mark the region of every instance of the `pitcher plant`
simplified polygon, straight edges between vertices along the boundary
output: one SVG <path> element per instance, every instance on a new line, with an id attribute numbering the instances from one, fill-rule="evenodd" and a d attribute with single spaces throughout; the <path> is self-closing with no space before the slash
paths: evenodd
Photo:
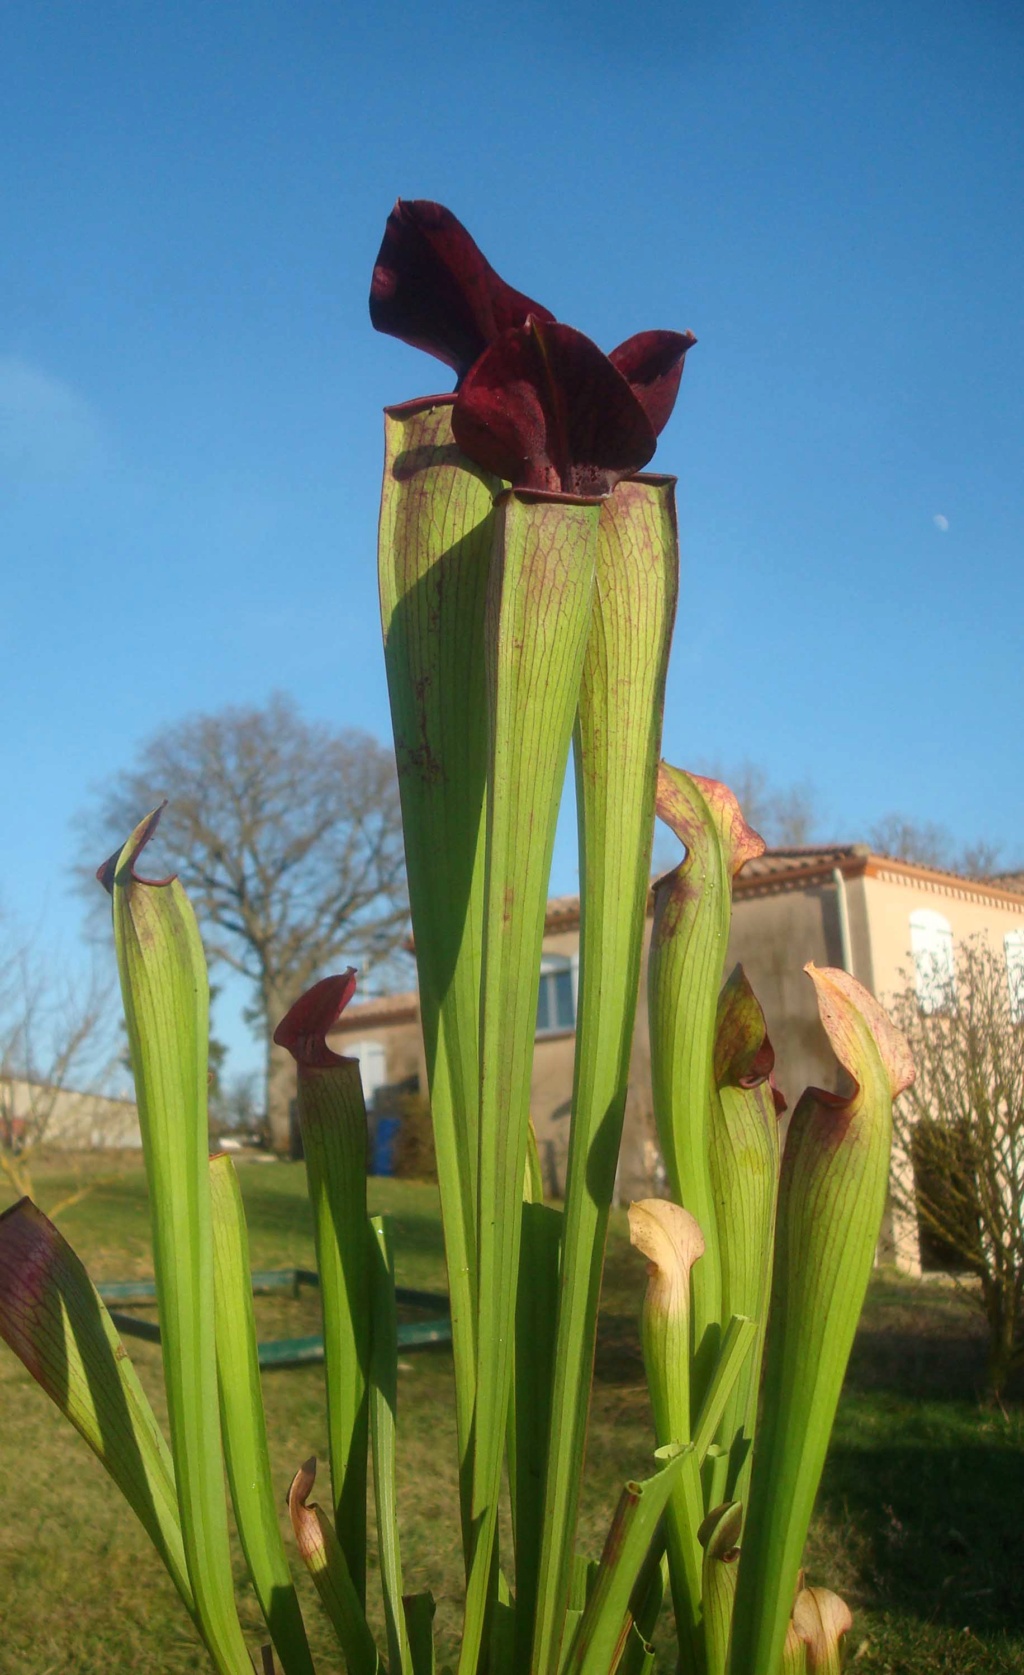
<path id="1" fill-rule="evenodd" d="M 457 1675 L 647 1675 L 674 1618 L 669 1664 L 685 1675 L 782 1675 L 839 1669 L 850 1613 L 834 1593 L 804 1584 L 803 1551 L 841 1386 L 878 1239 L 888 1182 L 892 1101 L 913 1077 L 905 1043 L 869 993 L 846 972 L 808 966 L 822 1022 L 851 1092 L 804 1092 L 780 1144 L 781 1098 L 763 1013 L 742 969 L 725 972 L 734 878 L 764 847 L 726 786 L 660 762 L 663 699 L 680 580 L 674 478 L 646 472 L 677 397 L 692 333 L 644 330 L 608 353 L 502 280 L 448 209 L 400 200 L 388 220 L 369 297 L 372 324 L 448 365 L 457 387 L 387 409 L 378 563 L 383 632 L 448 1275 L 465 1597 Z M 105 865 L 148 1181 L 169 1432 L 165 1439 L 95 1287 L 60 1233 L 27 1198 L 0 1217 L 0 1333 L 94 1451 L 152 1539 L 218 1672 L 315 1669 L 291 1565 L 306 1565 L 338 1642 L 337 1667 L 362 1675 L 435 1675 L 430 1578 L 404 1578 L 395 1488 L 400 1428 L 394 1259 L 388 1227 L 366 1207 L 367 1120 L 358 1066 L 328 1044 L 357 974 L 325 975 L 282 1019 L 274 1039 L 293 1053 L 322 1302 L 329 1461 L 298 1463 L 287 1497 L 294 1546 L 289 1558 L 277 1511 L 287 1486 L 271 1482 L 241 1193 L 231 1159 L 207 1156 L 208 982 L 198 927 L 181 885 L 139 871 L 160 811 L 152 812 Z M 578 1526 L 604 1255 L 615 1186 L 645 945 L 654 1113 L 668 1190 L 629 1207 L 643 1352 L 653 1418 L 650 1476 L 624 1486 L 601 1554 L 579 1549 Z M 547 896 L 558 811 L 570 749 L 575 777 L 581 889 L 579 979 L 569 1148 L 563 1205 L 544 1204 L 531 1131 L 530 1093 Z M 233 1578 L 228 1503 L 266 1629 L 264 1645 L 246 1645 Z M 650 889 L 655 817 L 681 838 L 685 858 Z M 507 1491 L 513 1536 L 503 1547 L 499 1513 Z"/>

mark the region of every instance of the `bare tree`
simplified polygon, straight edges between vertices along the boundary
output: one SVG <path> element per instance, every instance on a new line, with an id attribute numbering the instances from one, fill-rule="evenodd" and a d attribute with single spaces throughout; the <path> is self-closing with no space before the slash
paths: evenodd
<path id="1" fill-rule="evenodd" d="M 1002 846 L 982 839 L 958 848 L 948 830 L 937 823 L 914 821 L 898 813 L 891 812 L 880 819 L 869 829 L 868 839 L 872 847 L 883 854 L 936 869 L 949 871 L 971 878 L 991 877 L 998 868 Z"/>
<path id="2" fill-rule="evenodd" d="M 210 1111 L 211 1132 L 221 1134 L 243 1131 L 253 1133 L 263 1130 L 263 1094 L 262 1079 L 256 1071 L 246 1071 L 219 1078 L 215 1091 L 211 1086 Z"/>
<path id="3" fill-rule="evenodd" d="M 399 801 L 393 755 L 370 736 L 306 722 L 288 696 L 275 695 L 264 708 L 227 708 L 212 714 L 192 716 L 153 735 L 103 792 L 87 824 L 97 859 L 116 845 L 147 810 L 168 799 L 149 866 L 177 871 L 196 909 L 209 957 L 248 978 L 254 991 L 250 1016 L 266 1043 L 266 1106 L 274 1146 L 281 1151 L 290 1145 L 291 1061 L 272 1041 L 273 1027 L 306 986 L 340 962 L 356 964 L 365 976 L 394 959 L 408 932 L 408 915 Z"/>
<path id="4" fill-rule="evenodd" d="M 966 1293 L 984 1310 L 989 1332 L 989 1378 L 997 1398 L 1014 1370 L 1024 1364 L 1024 971 L 984 938 L 972 938 L 958 945 L 954 978 L 947 978 L 941 998 L 926 972 L 897 999 L 893 1015 L 908 1037 L 917 1072 L 916 1081 L 896 1105 L 894 1192 L 900 1214 L 917 1220 L 924 1255 L 930 1249 L 937 1264 L 969 1277 Z"/>
<path id="5" fill-rule="evenodd" d="M 807 781 L 784 786 L 773 785 L 764 770 L 748 761 L 742 764 L 729 782 L 739 801 L 745 817 L 771 847 L 782 848 L 800 847 L 811 843 L 820 824 L 820 816 L 815 789 Z"/>
<path id="6" fill-rule="evenodd" d="M 895 812 L 890 812 L 874 823 L 868 830 L 868 840 L 872 847 L 884 855 L 939 869 L 948 866 L 951 848 L 950 833 L 935 823 L 915 822 Z"/>
<path id="7" fill-rule="evenodd" d="M 808 780 L 785 785 L 775 783 L 763 767 L 747 759 L 727 770 L 716 764 L 703 770 L 726 782 L 736 795 L 746 819 L 773 849 L 795 849 L 811 844 L 819 838 L 822 820 L 817 791 Z M 893 811 L 875 822 L 866 833 L 871 847 L 880 853 L 928 867 L 953 872 L 969 878 L 991 878 L 996 876 L 1004 846 L 982 838 L 959 847 L 946 827 L 936 823 L 917 821 Z M 659 851 L 658 865 L 672 863 Z"/>
<path id="8" fill-rule="evenodd" d="M 806 781 L 785 786 L 774 784 L 765 769 L 747 759 L 731 768 L 723 768 L 720 763 L 703 764 L 699 771 L 728 785 L 736 796 L 745 818 L 764 839 L 770 848 L 800 848 L 813 842 L 821 823 L 817 795 L 812 785 Z M 652 861 L 653 872 L 660 873 L 675 865 L 678 858 L 678 845 L 660 824 L 656 831 L 656 845 Z"/>
<path id="9" fill-rule="evenodd" d="M 807 781 L 785 785 L 774 784 L 764 768 L 748 759 L 728 771 L 715 767 L 710 770 L 712 777 L 724 780 L 736 795 L 746 819 L 771 847 L 791 848 L 804 846 L 812 842 L 821 822 L 817 796 L 813 786 Z"/>
<path id="10" fill-rule="evenodd" d="M 44 965 L 28 943 L 19 944 L 6 919 L 0 921 L 3 949 L 0 958 L 0 1170 L 17 1196 L 34 1196 L 33 1165 L 40 1151 L 51 1141 L 70 1147 L 68 1156 L 77 1163 L 92 1141 L 94 1132 L 120 1110 L 101 1090 L 113 1063 L 114 1011 L 112 987 L 95 977 L 84 984 L 59 977 Z M 86 1195 L 97 1183 L 95 1178 L 84 1184 L 79 1169 L 73 1169 L 77 1185 L 47 1209 L 52 1218 Z M 116 1145 L 118 1134 L 108 1136 Z"/>

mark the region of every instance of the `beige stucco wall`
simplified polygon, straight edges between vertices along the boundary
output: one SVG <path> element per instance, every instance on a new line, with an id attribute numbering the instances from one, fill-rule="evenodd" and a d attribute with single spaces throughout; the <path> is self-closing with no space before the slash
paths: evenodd
<path id="1" fill-rule="evenodd" d="M 417 1077 L 420 1090 L 426 1092 L 426 1079 L 422 1035 L 418 1019 L 382 1020 L 376 1023 L 364 1022 L 356 1008 L 345 1014 L 330 1035 L 330 1045 L 343 1055 L 356 1043 L 367 1042 L 379 1043 L 385 1050 L 386 1084 L 396 1085 Z"/>
<path id="2" fill-rule="evenodd" d="M 737 893 L 725 973 L 741 962 L 763 1008 L 776 1055 L 776 1078 L 792 1110 L 805 1087 L 839 1088 L 842 1078 L 820 1023 L 812 984 L 802 968 L 809 962 L 838 966 L 843 963 L 838 894 L 834 879 L 828 877 L 788 890 L 772 886 Z M 947 884 L 891 871 L 872 861 L 872 872 L 844 879 L 853 973 L 882 999 L 900 986 L 900 972 L 910 965 L 910 913 L 917 907 L 935 908 L 947 917 L 957 940 L 981 930 L 1000 942 L 1006 930 L 1024 928 L 1024 899 L 979 892 L 955 879 Z M 658 1189 L 658 1157 L 652 1112 L 646 970 L 652 920 L 647 920 L 618 1182 L 620 1202 Z M 547 1190 L 555 1195 L 563 1189 L 568 1151 L 575 1031 L 537 1037 L 531 1085 L 531 1108 Z M 419 1022 L 362 1022 L 358 1008 L 349 1010 L 332 1042 L 342 1052 L 345 1040 L 378 1040 L 385 1046 L 388 1083 L 399 1083 L 416 1074 L 427 1091 Z M 545 936 L 544 953 L 572 956 L 578 953 L 579 932 L 572 928 Z M 887 1235 L 899 1242 L 901 1257 L 912 1266 L 909 1237 L 893 1227 Z"/>
<path id="3" fill-rule="evenodd" d="M 120 1148 L 132 1149 L 141 1148 L 141 1135 L 135 1102 L 65 1089 L 57 1089 L 18 1079 L 4 1079 L 0 1091 L 0 1099 L 16 1124 L 24 1124 L 35 1142 L 69 1150 Z"/>
<path id="4" fill-rule="evenodd" d="M 808 963 L 835 966 L 843 965 L 838 889 L 830 878 L 795 889 L 759 894 L 736 894 L 726 973 L 741 962 L 763 1009 L 776 1057 L 776 1079 L 792 1110 L 806 1086 L 837 1089 L 837 1067 L 819 1018 L 813 986 L 803 967 Z M 854 974 L 870 988 L 873 974 L 863 878 L 848 878 L 845 887 Z"/>
<path id="5" fill-rule="evenodd" d="M 803 968 L 808 963 L 842 966 L 843 960 L 838 893 L 834 878 L 829 877 L 785 891 L 774 887 L 736 894 L 725 972 L 741 962 L 762 1005 L 776 1056 L 776 1078 L 792 1110 L 806 1086 L 839 1089 L 843 1080 L 818 1017 L 813 987 Z M 873 862 L 876 871 L 844 879 L 853 974 L 882 999 L 902 985 L 899 974 L 910 966 L 910 913 L 925 906 L 945 914 L 957 940 L 981 931 L 1000 946 L 1005 931 L 1024 928 L 1024 898 L 986 892 L 952 878 L 948 883 L 883 869 Z M 651 1190 L 657 1160 L 651 1104 L 646 972 L 651 923 L 648 918 L 619 1175 L 620 1198 Z M 570 1034 L 536 1042 L 532 1108 L 543 1155 L 547 1147 L 550 1183 L 564 1180 L 575 1037 Z M 578 950 L 578 932 L 565 931 L 545 939 L 545 952 L 571 954 Z M 893 1228 L 901 1260 L 914 1261 L 903 1234 Z"/>
<path id="6" fill-rule="evenodd" d="M 426 1092 L 426 1080 L 422 1036 L 418 1021 L 400 1024 L 387 1033 L 385 1041 L 386 1049 L 387 1080 L 390 1085 L 405 1082 L 414 1077 L 418 1079 L 421 1091 Z M 370 1038 L 380 1038 L 374 1035 Z"/>
<path id="7" fill-rule="evenodd" d="M 913 983 L 910 917 L 915 910 L 926 909 L 942 914 L 952 929 L 954 947 L 969 937 L 982 936 L 1001 952 L 1006 932 L 1024 929 L 1024 896 L 1016 897 L 1003 892 L 989 892 L 954 878 L 946 880 L 922 875 L 911 868 L 874 863 L 863 883 L 875 972 L 874 992 L 883 1003 Z M 883 1225 L 879 1257 L 910 1273 L 921 1273 L 917 1219 L 900 1212 L 890 1202 Z M 909 1171 L 906 1161 L 895 1166 Z"/>
<path id="8" fill-rule="evenodd" d="M 939 912 L 949 921 L 955 944 L 980 933 L 1001 949 L 1005 932 L 1024 929 L 1024 895 L 1014 897 L 998 892 L 989 893 L 951 877 L 949 883 L 878 865 L 863 882 L 874 958 L 875 980 L 874 991 L 881 1000 L 907 987 L 913 978 L 909 916 L 918 908 Z"/>
<path id="9" fill-rule="evenodd" d="M 725 972 L 742 963 L 764 1009 L 777 1060 L 777 1079 L 792 1107 L 806 1085 L 837 1087 L 837 1068 L 819 1021 L 812 984 L 802 969 L 806 963 L 841 964 L 841 947 L 836 889 L 831 880 L 799 890 L 737 896 Z M 652 921 L 647 922 L 617 1190 L 621 1201 L 658 1189 L 658 1155 L 652 1109 L 646 972 Z M 543 1156 L 548 1158 L 549 1181 L 564 1181 L 575 1038 L 571 1035 L 536 1042 L 533 1084 L 533 1113 Z M 863 879 L 846 880 L 847 908 L 856 974 L 870 985 L 872 969 Z M 545 938 L 545 952 L 571 954 L 578 949 L 578 933 L 572 931 Z"/>
<path id="10" fill-rule="evenodd" d="M 725 974 L 741 962 L 763 1007 L 776 1055 L 777 1079 L 792 1109 L 804 1088 L 813 1084 L 831 1090 L 838 1086 L 838 1071 L 818 1016 L 813 987 L 803 968 L 807 962 L 841 965 L 839 917 L 835 885 L 829 881 L 795 890 L 736 896 Z M 645 927 L 644 949 L 618 1180 L 620 1202 L 659 1189 L 659 1159 L 652 1109 L 646 972 L 652 922 L 649 917 Z M 532 1110 L 549 1190 L 564 1183 L 575 1038 L 569 1034 L 536 1042 L 532 1091 Z M 846 880 L 847 908 L 855 972 L 871 986 L 871 957 L 863 879 Z M 544 938 L 545 953 L 574 954 L 578 949 L 578 932 L 566 931 Z"/>

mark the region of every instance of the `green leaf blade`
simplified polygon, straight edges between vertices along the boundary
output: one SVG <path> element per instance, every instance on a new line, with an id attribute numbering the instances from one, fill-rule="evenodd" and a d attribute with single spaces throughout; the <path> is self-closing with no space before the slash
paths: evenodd
<path id="1" fill-rule="evenodd" d="M 730 925 L 732 879 L 747 860 L 763 852 L 763 841 L 746 824 L 731 792 L 721 784 L 662 764 L 658 788 L 658 813 L 687 847 L 683 862 L 657 883 L 650 953 L 649 988 L 652 1087 L 655 1118 L 673 1195 L 699 1222 L 707 1248 L 693 1280 L 693 1402 L 699 1403 L 718 1350 L 722 1317 L 720 1237 L 710 1170 L 708 1137 L 714 1092 L 713 1062 L 717 1007 Z"/>
<path id="2" fill-rule="evenodd" d="M 514 1435 L 509 1465 L 513 1488 L 513 1520 L 516 1566 L 516 1638 L 515 1667 L 520 1670 L 529 1666 L 531 1634 L 541 1569 L 545 1511 L 544 1479 L 552 1389 L 559 1288 L 559 1263 L 563 1216 L 552 1206 L 523 1202 L 523 1224 L 516 1317 Z"/>
<path id="3" fill-rule="evenodd" d="M 274 1494 L 260 1380 L 247 1233 L 238 1179 L 231 1158 L 222 1155 L 210 1159 L 218 1377 L 225 1458 L 237 1528 L 255 1591 L 285 1675 L 313 1675 L 314 1668 L 296 1592 L 287 1561 L 277 1515 L 278 1496 Z"/>
<path id="4" fill-rule="evenodd" d="M 473 1547 L 460 1666 L 463 1675 L 475 1670 L 483 1643 L 492 1589 L 493 1557 L 511 1381 L 516 1289 L 532 1063 L 547 891 L 557 814 L 579 691 L 592 605 L 599 503 L 508 492 L 499 501 L 490 576 L 486 640 L 490 724 L 484 953 L 481 999 L 477 1342 L 477 1373 L 472 1492 Z"/>
<path id="5" fill-rule="evenodd" d="M 758 1675 L 777 1666 L 782 1656 L 801 1558 L 844 1374 L 873 1262 L 888 1188 L 893 1098 L 913 1077 L 906 1046 L 871 995 L 847 973 L 810 967 L 822 1019 L 841 1063 L 853 1079 L 855 1091 L 849 1099 L 811 1089 L 800 1100 L 791 1123 L 783 1160 L 762 1406 L 738 1582 L 730 1675 Z"/>
<path id="6" fill-rule="evenodd" d="M 405 1596 L 403 1604 L 412 1664 L 413 1675 L 435 1675 L 436 1663 L 433 1629 L 436 1606 L 433 1596 L 429 1591 Z"/>
<path id="7" fill-rule="evenodd" d="M 467 1561 L 470 1542 L 470 1446 L 475 1388 L 476 1202 L 479 1083 L 479 1032 L 488 732 L 484 637 L 487 590 L 495 516 L 492 502 L 501 485 L 463 457 L 452 439 L 450 398 L 389 409 L 385 429 L 385 462 L 379 538 L 379 578 L 385 658 L 403 816 L 410 900 L 419 980 L 420 1007 L 443 1214 L 455 1364 L 463 1538 Z"/>
<path id="8" fill-rule="evenodd" d="M 724 1498 L 745 1500 L 749 1483 L 763 1347 L 766 1332 L 780 1160 L 777 1103 L 771 1077 L 775 1062 L 762 1011 L 743 972 L 738 966 L 724 987 L 718 1003 L 714 1069 L 717 1098 L 713 1101 L 709 1139 L 709 1169 L 721 1241 L 720 1251 L 723 1319 L 739 1314 L 757 1322 L 757 1338 L 724 1412 L 718 1440 L 729 1456 Z"/>
<path id="9" fill-rule="evenodd" d="M 378 1545 L 388 1646 L 388 1675 L 412 1675 L 412 1660 L 403 1602 L 404 1595 L 397 1502 L 396 1437 L 397 1395 L 397 1309 L 395 1293 L 393 1253 L 385 1219 L 375 1215 L 370 1222 L 374 1242 L 371 1290 L 373 1315 L 370 1407 Z"/>
<path id="10" fill-rule="evenodd" d="M 219 1416 L 213 1306 L 213 1265 L 208 1166 L 207 1099 L 208 991 L 205 960 L 193 910 L 177 879 L 153 883 L 139 878 L 134 865 L 158 822 L 159 810 L 142 822 L 101 874 L 112 896 L 114 935 L 149 1187 L 153 1252 L 169 1422 L 183 1542 L 199 1622 L 214 1664 L 226 1675 L 252 1675 L 234 1600 Z"/>
<path id="11" fill-rule="evenodd" d="M 699 1534 L 704 1550 L 702 1573 L 702 1611 L 705 1675 L 727 1675 L 729 1647 L 737 1577 L 738 1542 L 742 1519 L 742 1509 L 737 1502 L 716 1506 L 702 1524 Z"/>
<path id="12" fill-rule="evenodd" d="M 107 1311 L 71 1246 L 30 1200 L 23 1199 L 0 1215 L 0 1334 L 33 1377 L 92 1449 L 150 1536 L 191 1616 L 195 1617 L 195 1604 L 186 1564 L 170 1452 L 146 1396 Z"/>
<path id="13" fill-rule="evenodd" d="M 298 1069 L 298 1105 L 313 1222 L 323 1324 L 329 1448 L 335 1529 L 359 1598 L 365 1600 L 369 1417 L 368 1383 L 371 1348 L 371 1246 L 367 1223 L 366 1178 L 367 1121 L 357 1060 L 344 1060 L 325 1069 Z"/>
<path id="14" fill-rule="evenodd" d="M 538 1673 L 554 1669 L 564 1628 L 584 1454 L 604 1252 L 625 1108 L 644 933 L 666 673 L 678 586 L 678 553 L 673 478 L 645 478 L 622 482 L 600 507 L 593 612 L 585 655 L 574 746 L 583 892 L 574 1088 L 564 1219 L 562 1276 L 544 1515 L 544 1544 L 533 1667 Z"/>
<path id="15" fill-rule="evenodd" d="M 340 1643 L 350 1675 L 383 1675 L 384 1667 L 365 1617 L 364 1609 L 348 1569 L 344 1554 L 330 1521 L 309 1498 L 316 1477 L 316 1458 L 310 1458 L 296 1473 L 289 1490 L 288 1505 L 297 1545 Z"/>
<path id="16" fill-rule="evenodd" d="M 690 1325 L 692 1272 L 706 1251 L 703 1236 L 693 1216 L 676 1204 L 654 1199 L 632 1203 L 629 1212 L 630 1239 L 635 1248 L 648 1259 L 648 1280 L 640 1323 L 645 1370 L 659 1446 L 690 1444 L 690 1452 L 667 1506 L 665 1520 L 671 1589 L 679 1643 L 685 1666 L 700 1667 L 701 1556 L 696 1533 L 703 1517 L 698 1456 L 691 1446 Z"/>
<path id="17" fill-rule="evenodd" d="M 659 1451 L 670 1456 L 666 1465 L 653 1477 L 642 1483 L 631 1483 L 623 1490 L 586 1606 L 565 1666 L 567 1675 L 606 1675 L 615 1669 L 634 1623 L 629 1608 L 632 1591 L 657 1533 L 659 1521 L 692 1453 L 691 1447 Z"/>

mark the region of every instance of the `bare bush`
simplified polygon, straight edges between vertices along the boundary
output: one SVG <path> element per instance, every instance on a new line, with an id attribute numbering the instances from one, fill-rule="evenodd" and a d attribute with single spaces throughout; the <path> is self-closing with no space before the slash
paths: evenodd
<path id="1" fill-rule="evenodd" d="M 925 1258 L 977 1282 L 966 1290 L 983 1308 L 989 1330 L 989 1379 L 998 1398 L 1014 1370 L 1024 1364 L 1024 983 L 999 946 L 975 937 L 958 946 L 954 974 L 941 1005 L 930 987 L 923 1007 L 916 984 L 907 987 L 894 1006 L 895 1018 L 908 1037 L 918 1076 L 896 1107 L 896 1206 L 904 1215 L 916 1218 Z"/>
<path id="2" fill-rule="evenodd" d="M 94 1131 L 115 1105 L 101 1090 L 112 1068 L 115 1008 L 112 987 L 95 977 L 84 984 L 58 975 L 26 941 L 19 942 L 8 921 L 0 923 L 4 946 L 0 959 L 0 1169 L 17 1196 L 33 1196 L 33 1161 L 44 1147 L 55 1142 L 69 1147 L 72 1160 L 91 1145 Z M 47 1210 L 51 1218 L 90 1191 L 97 1182 L 78 1185 Z"/>

